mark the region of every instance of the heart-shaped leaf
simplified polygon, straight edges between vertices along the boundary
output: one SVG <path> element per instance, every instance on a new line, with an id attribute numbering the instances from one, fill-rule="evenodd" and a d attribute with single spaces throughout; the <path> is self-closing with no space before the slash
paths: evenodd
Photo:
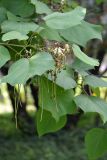
<path id="1" fill-rule="evenodd" d="M 52 117 L 51 113 L 45 110 L 41 111 L 43 110 L 38 110 L 37 113 L 37 129 L 39 136 L 41 136 L 47 133 L 53 132 L 57 131 L 63 127 L 64 127 L 64 126 L 66 123 L 66 116 L 62 116 L 59 120 L 59 121 L 56 122 L 54 118 Z M 43 115 L 42 113 L 43 111 Z M 42 119 L 41 117 L 42 115 Z"/>
<path id="2" fill-rule="evenodd" d="M 3 46 L 0 45 L 0 68 L 8 61 L 9 61 L 11 57 L 10 56 L 8 49 Z"/>

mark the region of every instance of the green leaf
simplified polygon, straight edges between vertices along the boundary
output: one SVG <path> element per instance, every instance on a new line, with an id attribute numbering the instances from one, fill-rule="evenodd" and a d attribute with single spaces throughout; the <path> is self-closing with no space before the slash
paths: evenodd
<path id="1" fill-rule="evenodd" d="M 84 21 L 82 21 L 82 23 L 78 25 L 65 30 L 60 30 L 60 32 L 61 36 L 65 37 L 63 38 L 70 42 L 75 43 L 79 45 L 84 47 L 85 45 L 86 47 L 87 42 L 92 39 L 98 39 L 102 40 L 102 34 L 101 36 L 102 27 L 98 25 L 91 24 Z"/>
<path id="2" fill-rule="evenodd" d="M 76 58 L 72 64 L 71 67 L 72 68 L 80 72 L 83 71 L 85 71 L 95 68 L 91 65 L 87 64 L 80 60 L 81 59 Z"/>
<path id="3" fill-rule="evenodd" d="M 12 1 L 6 0 L 0 0 L 0 6 L 4 7 L 5 8 L 14 14 L 20 16 L 24 17 L 28 17 L 32 15 L 34 12 L 34 8 L 33 4 L 31 4 L 29 0 L 10 0 Z"/>
<path id="4" fill-rule="evenodd" d="M 107 132 L 103 129 L 99 128 L 95 128 L 91 130 L 87 133 L 87 134 L 85 138 L 85 142 L 88 155 L 90 160 L 94 160 L 98 158 L 103 155 L 103 154 L 107 152 Z"/>
<path id="5" fill-rule="evenodd" d="M 7 33 L 2 36 L 2 40 L 5 41 L 16 39 L 21 41 L 22 40 L 27 40 L 28 38 L 28 36 L 16 31 L 11 31 Z"/>
<path id="6" fill-rule="evenodd" d="M 4 7 L 0 7 L 0 25 L 5 19 L 6 21 L 6 9 Z"/>
<path id="7" fill-rule="evenodd" d="M 30 66 L 29 77 L 31 77 L 35 75 L 41 75 L 47 71 L 53 69 L 55 65 L 55 63 L 52 56 L 48 53 L 46 52 L 40 52 L 38 53 L 29 59 Z"/>
<path id="8" fill-rule="evenodd" d="M 102 79 L 95 76 L 89 75 L 90 76 L 86 76 L 84 80 L 84 83 L 89 85 L 95 88 L 100 87 L 107 87 L 107 82 L 103 80 Z"/>
<path id="9" fill-rule="evenodd" d="M 84 112 L 96 112 L 100 114 L 104 122 L 106 122 L 107 120 L 107 103 L 103 100 L 99 98 L 90 96 L 82 95 L 75 97 L 74 102 L 75 100 L 76 105 L 81 108 Z"/>
<path id="10" fill-rule="evenodd" d="M 7 12 L 7 17 L 9 21 L 17 21 L 15 22 L 20 21 L 24 21 L 25 19 L 21 17 L 19 17 L 8 11 Z"/>
<path id="11" fill-rule="evenodd" d="M 57 123 L 53 117 L 52 117 L 51 113 L 47 112 L 49 111 L 43 110 L 43 111 L 42 120 L 41 117 L 42 111 L 40 110 L 38 110 L 37 113 L 37 129 L 39 136 L 41 136 L 47 133 L 54 132 L 55 132 L 62 128 L 66 123 L 66 116 L 61 117 Z"/>
<path id="12" fill-rule="evenodd" d="M 89 57 L 80 50 L 79 46 L 78 46 L 74 44 L 73 43 L 72 49 L 76 57 L 85 63 L 90 65 L 93 66 L 99 66 L 99 64 L 98 60 L 97 60 L 93 58 L 91 58 Z"/>
<path id="13" fill-rule="evenodd" d="M 35 5 L 36 9 L 36 13 L 41 14 L 45 14 L 43 13 L 48 14 L 52 13 L 51 9 L 44 3 L 37 0 L 31 0 L 31 3 Z"/>
<path id="14" fill-rule="evenodd" d="M 50 112 L 51 112 L 52 115 L 55 119 L 57 121 L 59 120 L 61 116 L 68 114 L 74 114 L 76 111 L 76 107 L 73 101 L 74 95 L 74 94 L 73 90 L 65 90 L 62 88 L 61 88 L 54 84 L 52 82 L 45 78 L 40 78 L 39 83 L 39 89 L 40 87 L 39 93 L 39 97 L 40 97 L 39 101 L 40 107 Z"/>
<path id="15" fill-rule="evenodd" d="M 56 12 L 49 15 L 45 17 L 44 18 L 45 21 L 48 27 L 49 26 L 50 28 L 57 29 L 66 29 L 77 25 L 81 23 L 81 22 L 84 18 L 86 13 L 86 9 L 81 7 L 78 7 L 72 11 L 66 13 L 62 13 Z"/>
<path id="16" fill-rule="evenodd" d="M 0 68 L 8 61 L 10 60 L 10 55 L 8 49 L 3 46 L 0 45 Z"/>
<path id="17" fill-rule="evenodd" d="M 1 26 L 2 32 L 5 33 L 12 31 L 17 31 L 23 34 L 27 34 L 31 31 L 36 32 L 38 30 L 39 26 L 36 24 L 32 22 L 20 22 L 10 21 L 6 21 L 2 23 Z"/>
<path id="18" fill-rule="evenodd" d="M 14 86 L 14 85 L 19 84 L 25 84 L 26 81 L 28 77 L 29 69 L 29 61 L 27 59 L 23 58 L 19 60 L 12 64 L 10 68 L 9 67 L 8 75 L 4 76 L 1 81 L 3 82 L 1 83 L 5 83 L 5 82 L 10 84 Z"/>
<path id="19" fill-rule="evenodd" d="M 57 30 L 52 29 L 46 26 L 42 26 L 45 28 L 40 32 L 41 37 L 42 37 L 47 40 L 53 40 L 57 41 L 62 42 L 63 40 L 60 36 Z"/>
<path id="20" fill-rule="evenodd" d="M 73 78 L 72 79 L 71 73 L 70 73 L 66 70 L 62 70 L 61 72 L 57 74 L 57 79 L 56 77 L 55 83 L 59 86 L 65 89 L 65 90 L 69 89 L 74 88 L 76 87 L 76 83 Z M 50 77 L 48 76 L 49 79 L 52 80 L 51 75 Z"/>

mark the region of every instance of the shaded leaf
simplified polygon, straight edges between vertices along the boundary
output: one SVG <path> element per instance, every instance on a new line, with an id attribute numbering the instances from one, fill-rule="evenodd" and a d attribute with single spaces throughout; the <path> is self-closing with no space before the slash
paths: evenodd
<path id="1" fill-rule="evenodd" d="M 24 20 L 22 21 L 26 20 L 25 19 L 21 17 L 19 17 L 8 11 L 7 12 L 7 17 L 9 21 L 17 21 L 15 22 L 20 21 Z"/>
<path id="2" fill-rule="evenodd" d="M 43 13 L 48 14 L 52 13 L 51 9 L 44 3 L 38 0 L 31 0 L 31 3 L 35 5 L 36 11 L 36 13 L 41 14 L 45 14 Z"/>
<path id="3" fill-rule="evenodd" d="M 34 12 L 34 6 L 28 1 L 30 0 L 10 0 L 12 1 L 6 0 L 0 0 L 0 6 L 4 7 L 5 8 L 14 14 L 20 16 L 24 17 L 28 17 L 32 15 Z"/>
<path id="4" fill-rule="evenodd" d="M 5 19 L 6 21 L 6 9 L 4 7 L 0 7 L 0 25 Z"/>
<path id="5" fill-rule="evenodd" d="M 41 78 L 39 81 L 40 90 L 39 91 L 39 95 L 40 99 L 39 104 L 40 102 L 40 107 L 46 109 L 44 110 L 48 110 L 56 120 L 57 122 L 61 116 L 68 114 L 72 114 L 76 112 L 76 107 L 73 101 L 74 95 L 73 90 L 65 90 L 62 88 L 61 88 L 54 84 L 52 82 L 45 78 Z"/>
<path id="6" fill-rule="evenodd" d="M 89 158 L 91 160 L 93 159 L 94 160 L 98 158 L 103 155 L 103 154 L 107 152 L 107 132 L 103 129 L 99 128 L 95 128 L 91 130 L 86 134 L 85 141 L 86 147 Z"/>

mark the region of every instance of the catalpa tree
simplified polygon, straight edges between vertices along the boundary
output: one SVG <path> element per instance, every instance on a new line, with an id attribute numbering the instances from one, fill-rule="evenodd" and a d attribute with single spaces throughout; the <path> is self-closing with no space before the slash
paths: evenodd
<path id="1" fill-rule="evenodd" d="M 95 66 L 99 66 L 98 60 L 90 57 L 84 53 L 88 41 L 92 39 L 98 39 L 102 40 L 102 27 L 98 25 L 88 23 L 84 20 L 86 15 L 86 9 L 79 6 L 73 9 L 63 13 L 63 4 L 61 4 L 60 8 L 56 11 L 41 1 L 33 0 L 10 0 L 12 1 L 4 0 L 0 0 L 0 32 L 1 30 L 0 39 L 0 67 L 4 67 L 8 66 L 8 74 L 4 76 L 0 77 L 0 83 L 7 83 L 15 87 L 17 85 L 20 89 L 20 85 L 25 85 L 31 83 L 36 84 L 39 88 L 39 108 L 36 113 L 37 130 L 40 137 L 41 136 L 49 132 L 54 132 L 62 128 L 66 123 L 66 116 L 69 114 L 73 114 L 77 113 L 79 108 L 85 112 L 97 112 L 101 117 L 104 123 L 107 121 L 107 103 L 103 100 L 96 96 L 88 95 L 85 90 L 85 86 L 88 85 L 91 92 L 96 88 L 103 87 L 107 87 L 107 82 L 95 76 L 90 74 L 89 70 L 94 69 Z M 89 157 L 90 159 L 95 159 L 104 153 L 107 149 L 107 132 L 103 129 L 97 128 L 88 132 L 86 136 L 86 145 Z"/>

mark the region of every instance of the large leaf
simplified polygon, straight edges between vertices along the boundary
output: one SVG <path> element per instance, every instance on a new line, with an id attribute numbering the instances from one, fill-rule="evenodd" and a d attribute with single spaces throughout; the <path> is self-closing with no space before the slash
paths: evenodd
<path id="1" fill-rule="evenodd" d="M 107 103 L 103 100 L 99 98 L 90 96 L 82 95 L 75 97 L 74 102 L 75 100 L 76 105 L 81 108 L 84 112 L 96 112 L 100 114 L 104 122 L 106 122 L 107 120 Z"/>
<path id="2" fill-rule="evenodd" d="M 15 15 L 9 11 L 7 11 L 7 19 L 10 21 L 24 21 L 28 19 L 26 19 Z"/>
<path id="3" fill-rule="evenodd" d="M 80 45 L 84 47 L 87 43 L 89 40 L 97 38 L 97 39 L 101 39 L 102 41 L 101 30 L 102 32 L 102 27 L 98 25 L 91 24 L 84 21 L 82 21 L 82 23 L 78 25 L 65 30 L 61 30 L 60 33 L 64 38 L 65 39 L 70 42 L 72 42 Z"/>
<path id="4" fill-rule="evenodd" d="M 74 44 L 73 43 L 72 49 L 76 57 L 85 63 L 90 65 L 93 66 L 98 66 L 99 64 L 98 60 L 97 60 L 93 58 L 91 58 L 89 57 L 80 50 L 79 46 L 78 46 Z"/>
<path id="5" fill-rule="evenodd" d="M 57 41 L 62 42 L 63 40 L 60 36 L 57 30 L 52 29 L 46 26 L 42 26 L 45 28 L 40 32 L 40 34 L 44 39 L 49 40 L 53 40 Z"/>
<path id="6" fill-rule="evenodd" d="M 2 36 L 2 40 L 5 41 L 16 39 L 21 41 L 22 40 L 27 40 L 28 38 L 28 36 L 16 31 L 11 31 L 6 33 Z"/>
<path id="7" fill-rule="evenodd" d="M 5 19 L 6 21 L 6 9 L 2 7 L 0 7 L 0 25 Z"/>
<path id="8" fill-rule="evenodd" d="M 0 45 L 0 68 L 8 61 L 10 60 L 10 55 L 8 49 L 3 46 Z"/>
<path id="9" fill-rule="evenodd" d="M 90 160 L 94 160 L 100 157 L 101 156 L 106 152 L 107 152 L 107 132 L 103 129 L 99 128 L 95 128 L 91 130 L 87 133 L 87 134 L 85 138 L 85 142 L 88 155 Z"/>
<path id="10" fill-rule="evenodd" d="M 94 66 L 87 64 L 79 59 L 77 57 L 71 65 L 72 68 L 80 72 L 82 71 L 86 71 L 94 68 Z"/>
<path id="11" fill-rule="evenodd" d="M 40 0 L 31 0 L 31 3 L 35 5 L 36 11 L 36 13 L 41 14 L 45 14 L 43 13 L 48 14 L 52 13 L 51 9 L 44 3 L 39 1 Z"/>
<path id="12" fill-rule="evenodd" d="M 90 76 L 86 76 L 84 80 L 84 83 L 89 85 L 95 88 L 100 87 L 107 87 L 107 82 L 103 80 L 102 79 L 95 76 L 89 75 Z"/>
<path id="13" fill-rule="evenodd" d="M 38 110 L 37 113 L 37 129 L 39 136 L 41 136 L 47 133 L 54 132 L 55 132 L 62 128 L 66 123 L 66 116 L 61 117 L 57 123 L 53 117 L 52 117 L 51 113 L 45 110 L 43 110 L 43 116 L 42 114 L 42 110 Z"/>
<path id="14" fill-rule="evenodd" d="M 74 79 L 72 78 L 71 73 L 70 74 L 67 70 L 63 70 L 59 73 L 58 73 L 56 78 L 55 83 L 66 90 L 68 89 L 75 88 L 76 87 L 76 83 Z M 49 79 L 52 80 L 51 76 L 48 76 Z"/>
<path id="15" fill-rule="evenodd" d="M 36 24 L 32 22 L 20 22 L 10 21 L 6 21 L 2 23 L 1 28 L 3 33 L 9 32 L 12 31 L 17 31 L 23 34 L 27 34 L 31 31 L 36 32 L 38 30 L 39 26 Z"/>
<path id="16" fill-rule="evenodd" d="M 9 0 L 11 1 L 7 0 L 0 0 L 0 6 L 2 6 L 14 14 L 20 16 L 24 17 L 28 17 L 32 15 L 34 12 L 34 6 L 31 4 L 29 0 Z"/>
<path id="17" fill-rule="evenodd" d="M 52 82 L 45 78 L 41 78 L 39 81 L 40 90 L 39 91 L 40 103 L 40 107 L 44 109 L 49 111 L 56 120 L 57 122 L 61 116 L 68 114 L 72 114 L 76 111 L 76 107 L 73 101 L 73 99 L 74 95 L 73 90 L 65 90 L 62 88 L 61 88 L 54 84 Z"/>
<path id="18" fill-rule="evenodd" d="M 47 71 L 53 69 L 55 64 L 53 59 L 51 55 L 49 53 L 45 52 L 40 52 L 38 53 L 29 59 L 30 67 L 29 77 L 31 77 L 35 75 L 41 75 Z"/>
<path id="19" fill-rule="evenodd" d="M 29 61 L 27 59 L 23 58 L 19 60 L 12 64 L 13 65 L 9 68 L 8 75 L 3 77 L 2 79 L 2 83 L 4 83 L 5 82 L 10 84 L 14 86 L 14 85 L 19 84 L 25 84 L 26 81 L 28 77 L 29 69 Z"/>
<path id="20" fill-rule="evenodd" d="M 64 29 L 72 27 L 77 25 L 81 23 L 81 22 L 84 18 L 86 13 L 86 9 L 81 7 L 78 7 L 72 11 L 66 13 L 62 13 L 56 12 L 49 15 L 45 17 L 44 18 L 45 21 L 48 27 L 49 26 L 50 28 L 57 29 Z"/>

